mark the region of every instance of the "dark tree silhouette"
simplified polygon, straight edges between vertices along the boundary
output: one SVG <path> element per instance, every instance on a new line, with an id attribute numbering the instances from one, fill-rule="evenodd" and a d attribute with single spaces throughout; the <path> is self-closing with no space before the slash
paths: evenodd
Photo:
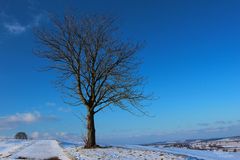
<path id="1" fill-rule="evenodd" d="M 20 139 L 24 140 L 28 139 L 27 134 L 23 132 L 19 132 L 15 135 L 15 139 Z"/>
<path id="2" fill-rule="evenodd" d="M 37 29 L 36 34 L 37 38 L 43 46 L 40 50 L 37 51 L 37 55 L 50 61 L 48 68 L 56 70 L 59 74 L 58 84 L 63 88 L 66 94 L 69 95 L 68 103 L 72 105 L 85 106 L 87 110 L 87 138 L 85 146 L 87 148 L 91 148 L 96 147 L 94 115 L 100 111 L 108 107 L 119 107 L 130 112 L 131 112 L 135 109 L 143 113 L 143 107 L 141 103 L 146 97 L 143 92 L 143 77 L 139 75 L 139 60 L 136 55 L 136 54 L 142 46 L 141 44 L 125 40 L 121 38 L 114 18 L 106 16 L 98 15 L 83 16 L 67 15 L 63 19 L 54 17 L 51 21 L 53 25 L 47 28 L 41 28 Z"/>

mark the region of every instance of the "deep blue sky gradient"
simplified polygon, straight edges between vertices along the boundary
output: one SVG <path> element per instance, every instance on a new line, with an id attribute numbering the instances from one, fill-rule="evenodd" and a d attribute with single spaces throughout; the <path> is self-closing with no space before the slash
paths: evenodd
<path id="1" fill-rule="evenodd" d="M 18 113 L 39 112 L 42 116 L 49 115 L 55 116 L 57 120 L 46 120 L 32 124 L 20 124 L 12 130 L 0 130 L 1 135 L 10 136 L 20 129 L 29 133 L 36 132 L 53 134 L 61 132 L 80 134 L 83 127 L 79 119 L 74 116 L 70 110 L 78 113 L 78 108 L 69 106 L 63 103 L 62 96 L 52 83 L 56 77 L 56 72 L 39 72 L 38 69 L 47 63 L 33 55 L 32 51 L 37 46 L 32 31 L 32 27 L 47 25 L 49 21 L 47 16 L 48 12 L 62 15 L 68 10 L 74 9 L 82 13 L 106 13 L 119 17 L 119 24 L 124 36 L 134 40 L 146 41 L 146 45 L 139 55 L 145 60 L 140 72 L 148 78 L 148 83 L 146 87 L 146 92 L 153 92 L 159 99 L 153 101 L 145 108 L 155 117 L 136 117 L 120 110 L 112 111 L 108 110 L 96 116 L 98 138 L 103 141 L 114 142 L 147 142 L 167 139 L 198 138 L 238 135 L 240 134 L 240 82 L 240 1 L 234 0 L 198 0 L 194 1 L 190 0 L 175 1 L 171 0 L 161 1 L 148 0 L 136 1 L 113 1 L 108 0 L 98 1 L 65 1 L 61 0 L 57 1 L 36 1 L 0 0 L 0 105 L 1 109 L 0 117 L 4 117 Z M 6 24 L 19 24 L 27 29 L 20 33 L 12 33 L 6 28 Z M 49 106 L 48 103 L 55 103 Z"/>

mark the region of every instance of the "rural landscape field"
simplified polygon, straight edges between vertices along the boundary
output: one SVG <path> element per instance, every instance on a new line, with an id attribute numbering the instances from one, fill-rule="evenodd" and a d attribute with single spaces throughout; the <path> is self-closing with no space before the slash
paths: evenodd
<path id="1" fill-rule="evenodd" d="M 0 160 L 154 160 L 240 160 L 240 27 L 240 0 L 234 0 L 57 0 L 0 0 L 0 156 Z"/>
<path id="2" fill-rule="evenodd" d="M 104 159 L 109 160 L 113 159 L 120 160 L 132 160 L 136 159 L 145 160 L 190 160 L 216 159 L 229 160 L 236 160 L 240 159 L 239 146 L 240 141 L 240 137 L 231 137 L 227 138 L 223 138 L 203 140 L 192 140 L 180 142 L 159 142 L 150 144 L 134 145 L 124 145 L 106 146 L 102 146 L 102 148 L 88 149 L 84 149 L 82 143 L 67 142 L 63 142 L 55 140 L 26 140 L 6 139 L 2 139 L 0 143 L 0 147 L 1 159 L 56 159 L 69 160 L 73 159 L 86 160 L 91 160 Z"/>

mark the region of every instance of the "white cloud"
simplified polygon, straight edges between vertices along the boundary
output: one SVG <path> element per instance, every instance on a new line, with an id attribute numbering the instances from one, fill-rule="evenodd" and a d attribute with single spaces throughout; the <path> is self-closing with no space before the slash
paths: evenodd
<path id="1" fill-rule="evenodd" d="M 63 112 L 69 113 L 67 112 L 72 112 L 72 109 L 68 107 L 60 107 L 59 106 L 58 111 Z"/>
<path id="2" fill-rule="evenodd" d="M 53 133 L 43 132 L 36 132 L 36 131 L 31 133 L 31 138 L 36 139 L 55 139 L 61 141 L 68 142 L 72 142 L 76 143 L 77 142 L 81 142 L 82 140 L 81 136 L 80 135 L 80 134 L 73 133 L 63 132 L 62 131 Z"/>
<path id="3" fill-rule="evenodd" d="M 50 136 L 49 133 L 45 132 L 46 133 L 43 133 L 44 138 L 45 137 L 49 137 Z"/>
<path id="4" fill-rule="evenodd" d="M 28 112 L 26 113 L 17 113 L 13 115 L 3 116 L 5 117 L 0 117 L 0 130 L 6 130 L 10 129 L 15 128 L 19 125 L 21 124 L 23 125 L 30 124 L 41 121 L 54 121 L 59 119 L 57 117 L 53 115 L 49 115 L 45 116 L 42 115 L 38 112 Z"/>
<path id="5" fill-rule="evenodd" d="M 43 15 L 44 14 L 40 14 L 36 15 L 33 19 L 33 21 L 31 25 L 31 26 L 36 27 L 34 26 L 39 26 L 41 19 L 42 21 Z"/>
<path id="6" fill-rule="evenodd" d="M 38 139 L 40 134 L 39 132 L 32 132 L 31 137 L 34 139 Z"/>
<path id="7" fill-rule="evenodd" d="M 18 124 L 18 122 L 27 123 L 32 123 L 38 121 L 41 117 L 40 113 L 36 112 L 32 113 L 16 113 L 15 115 L 11 115 L 7 117 L 5 117 L 5 121 L 8 122 L 13 123 L 17 122 Z"/>
<path id="8" fill-rule="evenodd" d="M 17 35 L 25 32 L 34 27 L 39 26 L 41 19 L 42 21 L 43 15 L 44 14 L 40 13 L 38 14 L 33 16 L 33 17 L 28 23 L 24 25 L 20 22 L 14 17 L 9 16 L 5 15 L 5 13 L 4 12 L 0 12 L 0 19 L 2 16 L 3 22 L 3 26 L 9 33 L 13 34 L 17 34 Z"/>
<path id="9" fill-rule="evenodd" d="M 59 136 L 65 136 L 67 134 L 64 132 L 57 132 L 56 135 Z"/>
<path id="10" fill-rule="evenodd" d="M 18 23 L 5 23 L 4 26 L 9 32 L 15 34 L 19 34 L 25 32 L 27 30 L 28 26 L 24 26 Z"/>
<path id="11" fill-rule="evenodd" d="M 46 104 L 45 105 L 49 107 L 53 107 L 56 106 L 56 103 L 52 102 L 46 102 Z"/>

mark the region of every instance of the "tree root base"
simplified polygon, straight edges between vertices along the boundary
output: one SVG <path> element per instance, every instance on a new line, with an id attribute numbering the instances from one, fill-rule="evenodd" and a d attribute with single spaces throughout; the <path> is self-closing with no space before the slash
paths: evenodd
<path id="1" fill-rule="evenodd" d="M 103 148 L 99 145 L 89 146 L 87 146 L 85 144 L 84 149 L 90 149 L 99 148 Z"/>

